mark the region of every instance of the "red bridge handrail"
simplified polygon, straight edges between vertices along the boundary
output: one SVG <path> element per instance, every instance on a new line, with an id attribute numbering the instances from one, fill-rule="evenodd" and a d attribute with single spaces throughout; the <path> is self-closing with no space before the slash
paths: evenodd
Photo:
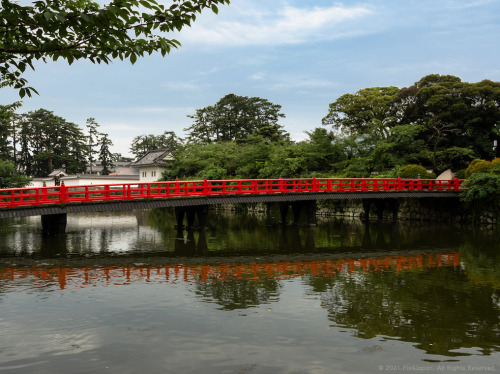
<path id="1" fill-rule="evenodd" d="M 320 192 L 360 192 L 423 191 L 461 191 L 466 189 L 461 184 L 466 180 L 458 179 L 446 180 L 424 179 L 405 179 L 401 178 L 391 179 L 361 178 L 305 178 L 281 179 L 254 179 L 170 181 L 147 183 L 117 184 L 60 186 L 54 187 L 34 187 L 10 189 L 0 189 L 0 207 L 36 206 L 51 204 L 62 204 L 80 202 L 144 199 L 157 198 L 233 195 Z"/>

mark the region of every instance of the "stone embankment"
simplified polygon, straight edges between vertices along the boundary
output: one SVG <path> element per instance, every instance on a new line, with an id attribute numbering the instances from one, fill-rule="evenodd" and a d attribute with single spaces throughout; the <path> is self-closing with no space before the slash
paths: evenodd
<path id="1" fill-rule="evenodd" d="M 472 212 L 466 208 L 464 204 L 457 198 L 436 199 L 432 198 L 421 199 L 415 198 L 396 200 L 382 200 L 372 203 L 369 220 L 374 221 L 378 220 L 387 221 L 398 220 L 403 221 L 440 222 L 473 223 L 491 225 L 500 223 L 499 215 L 494 209 L 485 211 L 478 215 L 473 216 Z M 343 218 L 366 219 L 365 214 L 365 209 L 361 200 L 325 200 L 317 202 L 317 217 L 334 217 Z M 253 204 L 230 204 L 220 205 L 216 207 L 217 210 L 234 211 L 243 211 L 257 215 L 266 215 L 269 208 L 272 210 L 277 209 L 276 204 L 268 204 L 257 203 Z M 279 217 L 278 212 L 273 212 L 273 216 Z"/>

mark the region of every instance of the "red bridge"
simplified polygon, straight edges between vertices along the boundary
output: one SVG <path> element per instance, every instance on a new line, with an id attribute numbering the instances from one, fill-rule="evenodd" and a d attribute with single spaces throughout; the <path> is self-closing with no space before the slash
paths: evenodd
<path id="1" fill-rule="evenodd" d="M 363 199 L 365 210 L 369 210 L 370 200 L 379 199 L 413 197 L 455 197 L 465 188 L 461 185 L 465 180 L 401 179 L 381 179 L 369 178 L 363 179 L 311 178 L 279 179 L 210 180 L 174 181 L 132 184 L 116 184 L 76 186 L 37 187 L 0 190 L 0 218 L 42 215 L 42 225 L 54 226 L 54 230 L 60 232 L 55 227 L 65 225 L 67 213 L 96 211 L 170 207 L 175 207 L 181 227 L 185 213 L 188 217 L 188 226 L 192 226 L 195 214 L 197 213 L 200 227 L 204 225 L 203 213 L 209 205 L 230 203 L 277 202 L 281 204 L 282 216 L 286 218 L 289 203 L 295 203 L 292 207 L 295 212 L 304 206 L 309 212 L 315 209 L 315 201 L 325 199 Z M 60 220 L 56 220 L 56 215 L 60 215 Z"/>

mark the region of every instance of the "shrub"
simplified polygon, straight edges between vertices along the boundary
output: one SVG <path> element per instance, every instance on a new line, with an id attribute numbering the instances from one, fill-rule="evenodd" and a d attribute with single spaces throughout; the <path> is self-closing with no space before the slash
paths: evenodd
<path id="1" fill-rule="evenodd" d="M 490 172 L 492 168 L 492 164 L 491 162 L 479 159 L 474 159 L 469 165 L 465 171 L 465 177 L 468 178 L 473 174 L 478 173 L 490 173 Z"/>
<path id="2" fill-rule="evenodd" d="M 491 170 L 490 171 L 491 173 L 496 175 L 500 175 L 500 158 L 496 158 L 491 162 L 492 166 Z"/>
<path id="3" fill-rule="evenodd" d="M 227 170 L 219 166 L 212 164 L 205 169 L 201 172 L 199 173 L 200 177 L 204 178 L 208 180 L 218 180 L 225 179 L 227 176 Z"/>
<path id="4" fill-rule="evenodd" d="M 401 167 L 399 176 L 403 178 L 410 178 L 417 179 L 415 178 L 431 179 L 435 179 L 436 175 L 433 173 L 429 173 L 423 166 L 414 164 L 409 164 L 411 165 L 406 165 L 402 167 Z"/>
<path id="5" fill-rule="evenodd" d="M 476 214 L 487 208 L 495 208 L 498 210 L 500 206 L 500 175 L 495 175 L 483 173 L 473 173 L 465 183 L 465 185 L 468 189 L 462 192 L 460 197 L 462 201 L 468 204 Z"/>

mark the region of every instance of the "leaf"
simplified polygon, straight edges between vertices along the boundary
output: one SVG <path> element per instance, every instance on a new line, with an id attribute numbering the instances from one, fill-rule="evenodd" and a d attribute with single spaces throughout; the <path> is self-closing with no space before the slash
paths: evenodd
<path id="1" fill-rule="evenodd" d="M 218 8 L 214 3 L 211 8 L 212 8 L 212 11 L 216 14 L 218 14 Z"/>
<path id="2" fill-rule="evenodd" d="M 130 56 L 130 60 L 133 65 L 135 63 L 137 59 L 137 55 L 134 53 L 133 52 Z"/>

